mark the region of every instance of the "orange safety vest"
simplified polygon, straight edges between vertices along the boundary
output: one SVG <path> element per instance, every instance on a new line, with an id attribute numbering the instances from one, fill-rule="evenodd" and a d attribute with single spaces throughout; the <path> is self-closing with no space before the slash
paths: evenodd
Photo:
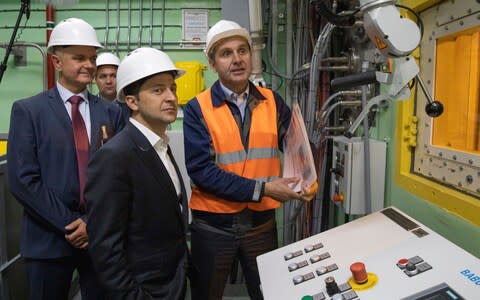
<path id="1" fill-rule="evenodd" d="M 277 113 L 275 100 L 272 91 L 261 87 L 256 87 L 266 99 L 262 101 L 253 109 L 249 137 L 248 153 L 246 152 L 242 142 L 239 128 L 229 108 L 226 103 L 218 107 L 214 107 L 211 98 L 211 89 L 207 89 L 196 97 L 199 104 L 211 138 L 216 156 L 216 163 L 218 167 L 246 178 L 268 181 L 281 175 L 281 168 L 278 145 Z M 241 211 L 247 207 L 252 210 L 263 211 L 280 207 L 280 203 L 272 198 L 264 196 L 259 203 L 242 203 L 225 200 L 203 191 L 193 185 L 190 205 L 190 209 L 218 213 L 233 213 Z"/>

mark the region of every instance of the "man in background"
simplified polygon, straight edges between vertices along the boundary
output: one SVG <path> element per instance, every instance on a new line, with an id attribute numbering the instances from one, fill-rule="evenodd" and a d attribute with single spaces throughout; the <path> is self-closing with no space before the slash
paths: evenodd
<path id="1" fill-rule="evenodd" d="M 299 178 L 281 178 L 280 152 L 283 142 L 283 138 L 290 122 L 291 112 L 279 95 L 266 88 L 256 87 L 249 79 L 251 71 L 251 39 L 247 31 L 233 21 L 221 20 L 209 29 L 207 36 L 206 53 L 211 69 L 218 74 L 218 81 L 187 104 L 184 110 L 184 140 L 187 171 L 193 184 L 190 204 L 193 220 L 191 227 L 192 275 L 192 300 L 220 300 L 233 264 L 236 260 L 240 262 L 250 298 L 254 300 L 263 299 L 256 261 L 257 256 L 277 248 L 277 234 L 274 210 L 283 202 L 293 199 L 310 200 L 316 192 L 315 188 L 296 193 L 288 185 L 297 183 Z"/>
<path id="2" fill-rule="evenodd" d="M 124 119 L 127 123 L 130 116 L 130 110 L 126 104 L 119 101 L 118 102 L 116 90 L 117 84 L 117 73 L 118 67 L 120 63 L 120 59 L 112 53 L 106 52 L 98 55 L 96 62 L 97 68 L 95 76 L 95 82 L 98 88 L 99 92 L 98 96 L 103 99 L 111 102 L 120 107 L 122 112 Z"/>
<path id="3" fill-rule="evenodd" d="M 116 99 L 116 82 L 117 70 L 120 63 L 120 59 L 115 55 L 111 53 L 106 52 L 98 55 L 96 60 L 97 70 L 95 76 L 95 82 L 98 88 L 99 92 L 98 96 L 103 99 L 111 102 Z"/>
<path id="4" fill-rule="evenodd" d="M 70 18 L 62 21 L 53 29 L 47 49 L 52 55 L 52 63 L 60 75 L 55 87 L 29 98 L 17 101 L 12 106 L 7 155 L 8 163 L 8 176 L 11 192 L 24 208 L 24 212 L 20 251 L 25 260 L 30 299 L 49 300 L 54 299 L 67 300 L 74 270 L 79 272 L 82 300 L 103 299 L 103 291 L 99 284 L 87 250 L 89 241 L 86 229 L 87 217 L 85 213 L 84 184 L 88 160 L 100 144 L 101 126 L 111 135 L 119 131 L 124 123 L 118 107 L 89 93 L 86 86 L 93 81 L 96 68 L 97 49 L 102 47 L 92 26 L 79 18 Z"/>

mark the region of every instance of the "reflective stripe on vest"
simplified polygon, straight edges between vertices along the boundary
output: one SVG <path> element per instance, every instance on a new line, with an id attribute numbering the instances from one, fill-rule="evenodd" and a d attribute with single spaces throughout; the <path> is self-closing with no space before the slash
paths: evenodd
<path id="1" fill-rule="evenodd" d="M 240 130 L 226 102 L 218 107 L 213 107 L 211 96 L 211 89 L 208 89 L 197 96 L 198 101 L 213 144 L 215 155 L 215 162 L 219 168 L 234 173 L 243 177 L 267 182 L 279 177 L 281 172 L 278 144 L 277 114 L 275 101 L 272 91 L 262 88 L 256 87 L 266 99 L 259 102 L 252 112 L 251 125 L 249 135 L 248 153 L 246 152 L 242 143 Z M 231 213 L 238 212 L 247 207 L 256 211 L 263 211 L 280 207 L 279 202 L 269 197 L 263 197 L 259 203 L 242 203 L 230 201 L 212 195 L 192 186 L 192 194 L 190 202 L 190 209 L 221 213 Z"/>

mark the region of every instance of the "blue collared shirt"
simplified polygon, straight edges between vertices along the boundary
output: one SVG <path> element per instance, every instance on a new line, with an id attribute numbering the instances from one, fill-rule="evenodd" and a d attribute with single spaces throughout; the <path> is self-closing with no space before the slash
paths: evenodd
<path id="1" fill-rule="evenodd" d="M 235 93 L 226 87 L 220 82 L 219 82 L 222 89 L 225 95 L 227 101 L 230 101 L 235 104 L 238 108 L 239 109 L 242 121 L 243 122 L 245 115 L 245 110 L 247 106 L 249 90 L 249 86 L 247 86 L 246 90 L 241 93 L 244 97 L 242 98 L 244 99 L 240 104 L 236 101 L 239 96 L 239 95 Z"/>
<path id="2" fill-rule="evenodd" d="M 183 123 L 184 133 L 185 160 L 188 173 L 192 183 L 202 190 L 215 195 L 221 198 L 236 202 L 255 202 L 260 201 L 263 196 L 263 191 L 264 183 L 253 179 L 249 179 L 223 170 L 215 164 L 215 154 L 212 144 L 211 138 L 197 99 L 195 98 L 185 106 Z M 240 118 L 240 112 L 237 106 L 227 99 L 219 81 L 216 81 L 211 88 L 213 106 L 216 107 L 227 104 L 239 127 L 244 145 L 248 145 L 248 135 L 251 123 L 251 110 L 255 107 L 255 102 L 265 100 L 264 96 L 257 90 L 253 83 L 249 83 L 249 93 L 248 102 L 245 112 L 244 122 L 239 122 Z M 291 111 L 280 96 L 274 92 L 274 96 L 277 110 L 278 144 L 281 151 L 284 136 L 289 125 L 291 117 Z M 259 186 L 261 189 L 259 193 Z"/>

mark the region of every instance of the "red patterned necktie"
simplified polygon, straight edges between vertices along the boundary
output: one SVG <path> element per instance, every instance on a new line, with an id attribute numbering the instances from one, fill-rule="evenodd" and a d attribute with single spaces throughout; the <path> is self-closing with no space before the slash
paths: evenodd
<path id="1" fill-rule="evenodd" d="M 78 173 L 80 189 L 80 193 L 79 206 L 82 211 L 84 207 L 84 191 L 86 170 L 88 162 L 89 156 L 89 142 L 86 127 L 83 119 L 80 113 L 79 108 L 79 104 L 84 100 L 79 96 L 75 96 L 70 97 L 68 101 L 71 103 L 71 108 L 72 124 L 75 143 L 76 152 L 78 168 Z"/>

